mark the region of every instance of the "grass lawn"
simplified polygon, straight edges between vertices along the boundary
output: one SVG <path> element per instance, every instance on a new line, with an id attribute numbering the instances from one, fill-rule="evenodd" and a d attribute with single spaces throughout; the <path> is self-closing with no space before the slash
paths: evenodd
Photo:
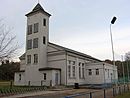
<path id="1" fill-rule="evenodd" d="M 130 92 L 126 92 L 128 93 L 125 93 L 114 98 L 130 98 Z"/>

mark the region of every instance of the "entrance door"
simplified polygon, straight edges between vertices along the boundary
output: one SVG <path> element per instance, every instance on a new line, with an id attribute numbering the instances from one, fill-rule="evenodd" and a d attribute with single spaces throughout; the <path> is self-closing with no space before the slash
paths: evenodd
<path id="1" fill-rule="evenodd" d="M 58 85 L 58 73 L 55 73 L 55 85 Z"/>

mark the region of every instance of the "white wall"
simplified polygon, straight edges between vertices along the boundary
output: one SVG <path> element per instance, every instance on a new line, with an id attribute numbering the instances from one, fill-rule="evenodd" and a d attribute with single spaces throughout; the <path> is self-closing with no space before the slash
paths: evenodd
<path id="1" fill-rule="evenodd" d="M 99 63 L 88 63 L 86 67 L 86 71 L 87 69 L 86 74 L 87 75 L 86 82 L 89 84 L 101 84 L 108 83 L 112 83 L 114 79 L 118 79 L 117 72 L 117 67 L 107 63 L 101 62 Z M 88 69 L 92 69 L 92 75 L 88 75 Z M 99 69 L 99 75 L 96 75 L 96 69 Z M 113 73 L 113 69 L 115 72 L 115 78 L 113 74 Z"/>
<path id="2" fill-rule="evenodd" d="M 66 82 L 66 62 L 65 58 L 66 58 L 65 54 L 59 54 L 61 55 L 56 55 L 48 56 L 48 67 L 59 68 L 61 69 L 61 84 L 64 84 L 65 86 Z"/>
<path id="3" fill-rule="evenodd" d="M 21 85 L 24 86 L 25 84 L 25 73 L 23 72 L 19 72 L 15 73 L 14 81 L 14 85 L 21 86 Z M 21 80 L 19 80 L 19 74 L 21 74 Z"/>
<path id="4" fill-rule="evenodd" d="M 40 67 L 44 67 L 47 66 L 47 46 L 49 38 L 48 39 L 49 33 L 49 17 L 41 13 L 38 13 L 31 16 L 28 16 L 27 19 L 27 25 L 34 25 L 35 23 L 39 23 L 39 28 L 38 33 L 33 33 L 29 35 L 28 36 L 26 32 L 26 43 L 27 41 L 27 40 L 31 39 L 33 40 L 34 38 L 38 38 L 38 43 L 39 41 L 38 45 L 38 48 L 27 50 L 26 51 L 26 56 L 29 55 L 31 55 L 32 63 L 33 61 L 33 54 L 38 54 L 39 61 L 38 62 L 40 66 Z M 43 18 L 46 18 L 47 24 L 47 26 L 43 26 Z M 43 36 L 47 37 L 46 38 L 46 44 L 43 44 Z M 26 59 L 27 61 L 27 58 Z"/>
<path id="5" fill-rule="evenodd" d="M 72 65 L 71 63 L 71 66 L 75 66 L 76 68 L 76 74 L 75 72 L 76 76 L 75 78 L 71 77 L 73 78 L 69 78 L 68 72 L 68 68 L 67 71 L 67 85 L 74 85 L 74 83 L 85 84 L 87 84 L 85 78 L 87 77 L 86 74 L 86 70 L 84 69 L 84 74 L 85 77 L 84 78 L 82 77 L 80 79 L 79 74 L 79 63 L 81 63 L 81 69 L 82 69 L 82 65 L 84 62 L 84 68 L 85 68 L 86 67 L 86 63 L 94 61 L 95 60 L 92 60 L 88 58 L 84 57 L 71 53 L 67 53 L 67 69 L 70 64 L 69 63 L 69 61 L 73 61 L 71 62 L 75 61 L 75 65 Z M 82 75 L 83 77 L 82 70 L 81 70 L 81 71 L 81 77 Z M 72 67 L 71 68 L 71 76 L 72 74 Z"/>

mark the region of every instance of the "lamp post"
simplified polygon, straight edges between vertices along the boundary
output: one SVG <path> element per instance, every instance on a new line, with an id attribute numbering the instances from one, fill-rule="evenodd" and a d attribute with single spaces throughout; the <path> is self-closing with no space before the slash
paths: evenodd
<path id="1" fill-rule="evenodd" d="M 112 24 L 114 24 L 117 18 L 116 17 L 112 17 L 114 18 L 111 20 L 110 27 L 110 31 L 111 43 L 112 49 L 113 61 L 113 65 L 115 65 L 115 60 L 114 51 L 113 42 L 112 31 L 111 26 L 112 28 Z"/>
<path id="2" fill-rule="evenodd" d="M 123 76 L 123 82 L 125 85 L 125 75 L 124 68 L 123 59 L 123 55 L 121 55 L 122 62 L 122 66 Z"/>
<path id="3" fill-rule="evenodd" d="M 115 15 L 111 21 L 110 26 L 110 31 L 111 43 L 112 50 L 113 62 L 113 77 L 115 80 L 115 71 L 114 73 L 115 61 L 114 50 L 113 43 L 112 30 L 112 24 L 114 24 L 117 18 L 116 19 Z"/>

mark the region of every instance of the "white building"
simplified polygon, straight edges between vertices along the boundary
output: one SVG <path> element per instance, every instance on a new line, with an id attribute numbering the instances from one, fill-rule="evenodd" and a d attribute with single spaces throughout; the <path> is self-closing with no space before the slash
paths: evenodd
<path id="1" fill-rule="evenodd" d="M 91 56 L 72 50 L 49 42 L 49 18 L 51 15 L 43 9 L 39 3 L 35 6 L 35 7 L 30 13 L 26 14 L 27 18 L 27 22 L 26 43 L 26 52 L 20 58 L 21 62 L 20 71 L 15 73 L 15 79 L 14 84 L 17 85 L 30 85 L 37 86 L 46 85 L 50 86 L 61 85 L 74 85 L 74 83 L 78 83 L 83 85 L 88 84 L 103 85 L 107 83 L 111 84 L 113 80 L 117 80 L 118 79 L 117 72 L 117 67 L 103 62 Z"/>

